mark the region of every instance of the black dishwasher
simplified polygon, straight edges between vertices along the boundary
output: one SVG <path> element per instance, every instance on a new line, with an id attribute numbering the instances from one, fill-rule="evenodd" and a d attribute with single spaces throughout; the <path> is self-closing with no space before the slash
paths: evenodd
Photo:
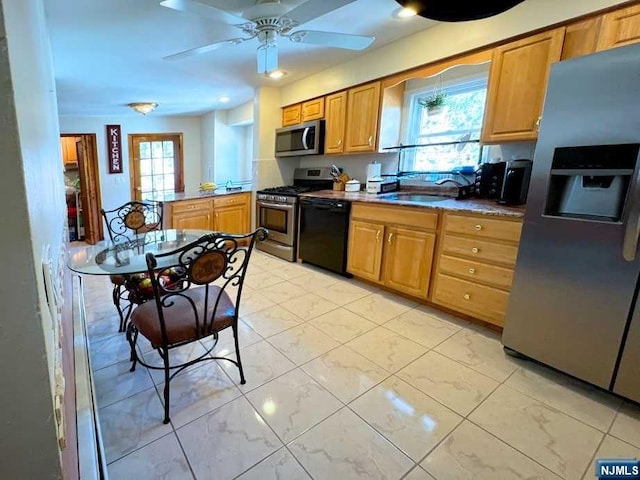
<path id="1" fill-rule="evenodd" d="M 346 272 L 347 256 L 347 244 L 349 224 L 350 202 L 338 200 L 309 197 L 300 197 L 299 232 L 298 257 L 303 261 L 326 269 L 347 277 L 352 276 Z"/>

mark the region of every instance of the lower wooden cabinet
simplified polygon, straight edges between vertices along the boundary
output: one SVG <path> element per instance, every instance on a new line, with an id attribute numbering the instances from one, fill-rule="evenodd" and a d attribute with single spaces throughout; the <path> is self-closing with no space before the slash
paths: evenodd
<path id="1" fill-rule="evenodd" d="M 430 300 L 445 307 L 483 320 L 498 326 L 503 326 L 517 255 L 518 244 L 522 227 L 522 221 L 483 216 L 465 215 L 447 212 L 443 214 L 442 228 Z"/>
<path id="2" fill-rule="evenodd" d="M 251 193 L 240 194 L 214 198 L 214 223 L 213 228 L 217 231 L 234 234 L 244 234 L 250 232 L 250 205 Z"/>
<path id="3" fill-rule="evenodd" d="M 248 233 L 250 229 L 250 211 L 251 193 L 240 193 L 217 197 L 169 202 L 164 204 L 163 222 L 165 228 L 215 230 L 227 233 L 240 234 Z"/>
<path id="4" fill-rule="evenodd" d="M 376 282 L 403 293 L 426 299 L 428 291 L 436 236 L 434 231 L 412 227 L 416 218 L 425 219 L 424 212 L 410 208 L 386 207 L 373 207 L 369 205 L 354 205 L 350 225 L 347 270 L 355 276 Z M 393 223 L 369 221 L 369 219 L 393 219 Z M 427 217 L 426 225 L 437 224 Z M 437 220 L 437 214 L 432 214 L 434 216 Z"/>
<path id="5" fill-rule="evenodd" d="M 164 224 L 166 228 L 183 229 L 198 229 L 209 230 L 213 229 L 212 210 L 213 204 L 211 199 L 203 199 L 201 200 L 188 200 L 169 203 L 163 219 Z"/>

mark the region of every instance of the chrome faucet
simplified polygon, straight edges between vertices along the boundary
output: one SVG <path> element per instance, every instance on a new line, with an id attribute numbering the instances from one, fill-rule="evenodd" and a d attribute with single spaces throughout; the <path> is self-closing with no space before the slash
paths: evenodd
<path id="1" fill-rule="evenodd" d="M 445 183 L 449 182 L 453 183 L 457 186 L 460 187 L 464 185 L 460 182 L 451 178 L 443 178 L 445 179 L 440 179 L 434 182 L 434 184 L 438 185 L 442 185 Z"/>

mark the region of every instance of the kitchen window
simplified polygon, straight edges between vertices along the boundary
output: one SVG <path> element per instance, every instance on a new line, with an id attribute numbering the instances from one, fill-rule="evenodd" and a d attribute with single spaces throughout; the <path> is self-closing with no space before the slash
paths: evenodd
<path id="1" fill-rule="evenodd" d="M 154 134 L 152 135 L 130 135 L 130 148 L 132 159 L 132 198 L 139 200 L 161 200 L 168 194 L 184 191 L 183 175 L 182 134 Z"/>
<path id="2" fill-rule="evenodd" d="M 432 83 L 429 87 L 409 92 L 408 98 L 409 106 L 409 116 L 407 124 L 405 145 L 421 145 L 414 148 L 407 148 L 401 151 L 400 170 L 406 172 L 450 172 L 462 166 L 474 166 L 479 163 L 481 154 L 480 137 L 487 92 L 487 78 L 485 74 L 475 78 L 442 85 Z M 428 108 L 421 105 L 420 101 L 442 92 L 446 93 L 444 105 L 435 112 L 431 112 Z"/>

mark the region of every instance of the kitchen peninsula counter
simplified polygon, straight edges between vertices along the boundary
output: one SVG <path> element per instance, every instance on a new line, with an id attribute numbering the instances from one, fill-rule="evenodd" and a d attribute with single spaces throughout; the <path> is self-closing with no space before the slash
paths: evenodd
<path id="1" fill-rule="evenodd" d="M 493 216 L 509 217 L 515 219 L 524 218 L 525 206 L 508 206 L 499 204 L 494 200 L 473 198 L 458 200 L 452 197 L 443 200 L 420 202 L 384 198 L 392 193 L 399 194 L 418 194 L 433 195 L 432 191 L 424 191 L 412 190 L 393 192 L 385 194 L 368 194 L 364 192 L 350 192 L 327 190 L 302 194 L 303 197 L 323 198 L 377 204 L 391 205 L 440 210 L 455 211 L 455 212 Z"/>
<path id="2" fill-rule="evenodd" d="M 224 188 L 219 188 L 213 191 L 206 191 L 202 192 L 198 191 L 191 191 L 175 193 L 168 193 L 156 200 L 167 203 L 188 200 L 193 200 L 224 196 L 252 192 L 252 185 L 243 185 L 242 190 L 228 191 Z"/>

